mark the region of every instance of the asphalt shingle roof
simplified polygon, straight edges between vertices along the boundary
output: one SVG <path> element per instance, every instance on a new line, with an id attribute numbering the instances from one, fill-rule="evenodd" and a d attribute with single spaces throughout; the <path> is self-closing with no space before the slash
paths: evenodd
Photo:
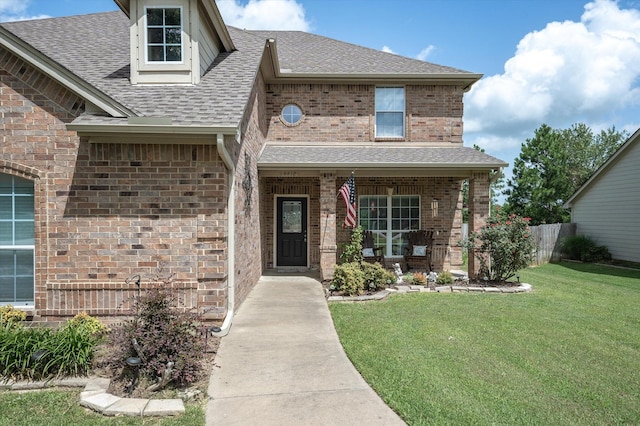
<path id="1" fill-rule="evenodd" d="M 197 85 L 131 85 L 129 81 L 130 69 L 129 40 L 129 18 L 120 11 L 19 22 L 2 23 L 3 27 L 65 68 L 139 116 L 152 117 L 170 117 L 174 125 L 197 126 L 237 126 L 243 116 L 258 70 L 267 38 L 275 38 L 281 69 L 300 74 L 413 74 L 442 74 L 463 75 L 467 72 L 379 51 L 312 34 L 296 31 L 249 31 L 227 27 L 237 50 L 219 55 Z M 123 119 L 100 116 L 84 115 L 75 120 L 75 124 L 123 124 Z"/>
<path id="2" fill-rule="evenodd" d="M 331 146 L 309 145 L 277 145 L 267 144 L 264 149 L 258 161 L 258 167 L 262 169 L 297 168 L 317 168 L 330 167 L 334 168 L 365 167 L 381 169 L 389 168 L 396 169 L 417 167 L 426 168 L 458 167 L 463 168 L 496 168 L 508 166 L 505 162 L 475 149 L 461 146 L 453 147 L 405 146 L 383 146 L 375 145 L 355 146 L 337 145 Z"/>
<path id="3" fill-rule="evenodd" d="M 140 116 L 153 117 L 171 117 L 174 124 L 205 126 L 237 126 L 241 119 L 255 80 L 264 48 L 264 40 L 247 32 L 230 29 L 237 50 L 219 55 L 197 85 L 131 85 L 129 79 L 130 68 L 129 43 L 129 19 L 121 11 L 1 24 L 8 30 L 95 87 Z M 113 120 L 108 117 L 82 116 L 75 123 L 110 123 L 123 121 Z"/>
<path id="4" fill-rule="evenodd" d="M 396 74 L 400 75 L 415 74 L 471 74 L 466 71 L 409 58 L 309 33 L 298 31 L 248 31 L 254 34 L 259 35 L 264 39 L 275 38 L 281 69 L 289 70 L 293 73 L 360 74 Z"/>

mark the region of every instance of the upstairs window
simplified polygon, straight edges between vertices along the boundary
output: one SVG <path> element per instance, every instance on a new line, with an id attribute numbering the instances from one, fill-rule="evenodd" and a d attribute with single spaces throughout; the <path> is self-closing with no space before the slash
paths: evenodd
<path id="1" fill-rule="evenodd" d="M 281 118 L 285 124 L 292 126 L 298 124 L 301 120 L 303 115 L 302 111 L 300 107 L 294 104 L 287 104 L 282 110 L 281 114 Z"/>
<path id="2" fill-rule="evenodd" d="M 405 91 L 403 87 L 376 87 L 375 96 L 375 107 L 376 123 L 375 128 L 376 138 L 404 138 L 405 106 Z"/>
<path id="3" fill-rule="evenodd" d="M 177 7 L 170 8 L 146 8 L 146 26 L 147 62 L 153 63 L 182 62 L 183 58 L 182 35 L 182 17 L 181 8 Z"/>

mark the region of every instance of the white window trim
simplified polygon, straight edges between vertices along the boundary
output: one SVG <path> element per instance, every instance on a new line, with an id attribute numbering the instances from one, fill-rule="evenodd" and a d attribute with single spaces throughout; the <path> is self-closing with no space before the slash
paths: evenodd
<path id="1" fill-rule="evenodd" d="M 361 201 L 363 197 L 371 197 L 386 198 L 387 202 L 388 215 L 387 222 L 387 229 L 384 231 L 388 233 L 385 249 L 384 256 L 391 259 L 399 259 L 403 257 L 403 255 L 392 255 L 393 239 L 392 236 L 394 231 L 391 229 L 393 217 L 391 211 L 393 198 L 410 197 L 417 197 L 418 199 L 419 216 L 418 221 L 419 224 L 418 229 L 422 229 L 422 198 L 419 194 L 393 195 L 367 194 L 367 195 L 358 195 L 358 207 L 362 206 Z M 358 209 L 358 225 L 360 225 L 361 218 L 359 207 Z M 404 232 L 399 230 L 397 232 Z M 404 231 L 408 233 L 409 231 Z"/>
<path id="2" fill-rule="evenodd" d="M 189 35 L 185 32 L 184 21 L 184 8 L 180 5 L 169 5 L 159 4 L 157 5 L 145 5 L 143 11 L 143 19 L 144 25 L 142 37 L 144 50 L 144 62 L 146 66 L 152 66 L 156 65 L 164 68 L 173 65 L 185 65 L 185 39 Z M 150 61 L 148 57 L 148 30 L 147 13 L 148 9 L 171 9 L 174 8 L 180 9 L 180 20 L 181 42 L 181 61 Z"/>
<path id="3" fill-rule="evenodd" d="M 374 101 L 374 131 L 376 139 L 402 139 L 406 138 L 406 86 L 376 86 L 374 90 L 374 98 L 377 89 L 386 89 L 399 88 L 403 89 L 404 100 L 403 104 L 402 115 L 402 136 L 382 136 L 378 135 L 377 116 L 378 112 L 401 112 L 396 110 L 382 110 L 378 111 L 375 105 L 375 98 Z"/>
<path id="4" fill-rule="evenodd" d="M 0 250 L 14 251 L 21 250 L 28 250 L 33 252 L 33 264 L 32 268 L 33 272 L 33 280 L 32 284 L 33 296 L 32 300 L 25 302 L 0 302 L 0 306 L 11 305 L 17 309 L 28 310 L 34 309 L 35 305 L 35 279 L 36 275 L 35 270 L 35 265 L 36 261 L 35 254 L 35 241 L 34 244 L 10 245 L 0 244 Z M 35 187 L 33 194 L 16 194 L 14 190 L 12 191 L 11 196 L 15 204 L 15 198 L 25 196 L 29 197 L 34 197 L 34 203 L 35 201 Z M 17 222 L 27 222 L 32 223 L 35 228 L 35 220 L 17 219 L 14 218 L 10 221 L 15 224 Z M 12 236 L 15 240 L 15 235 Z"/>

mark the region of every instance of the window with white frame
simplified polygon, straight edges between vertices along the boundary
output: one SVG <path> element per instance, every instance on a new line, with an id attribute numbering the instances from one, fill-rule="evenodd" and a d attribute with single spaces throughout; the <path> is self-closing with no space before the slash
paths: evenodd
<path id="1" fill-rule="evenodd" d="M 33 305 L 34 301 L 34 187 L 31 181 L 5 174 L 0 174 L 0 305 L 7 304 L 18 306 Z"/>
<path id="2" fill-rule="evenodd" d="M 404 87 L 376 87 L 375 92 L 375 134 L 376 138 L 403 138 L 405 133 L 404 129 L 405 117 L 405 91 Z"/>
<path id="3" fill-rule="evenodd" d="M 415 195 L 401 196 L 360 196 L 359 201 L 359 224 L 366 230 L 372 231 L 376 246 L 385 248 L 385 256 L 402 256 L 407 245 L 409 232 L 420 229 L 420 197 Z"/>
<path id="4" fill-rule="evenodd" d="M 182 33 L 182 9 L 179 7 L 168 7 L 164 8 L 146 8 L 146 54 L 147 62 L 152 63 L 182 62 L 183 58 Z"/>

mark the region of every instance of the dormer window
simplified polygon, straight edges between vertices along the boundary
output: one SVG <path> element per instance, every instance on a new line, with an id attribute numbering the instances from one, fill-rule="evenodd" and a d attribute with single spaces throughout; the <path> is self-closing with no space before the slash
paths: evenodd
<path id="1" fill-rule="evenodd" d="M 146 46 L 147 62 L 152 63 L 183 62 L 182 34 L 182 9 L 178 7 L 154 8 L 146 8 Z"/>

